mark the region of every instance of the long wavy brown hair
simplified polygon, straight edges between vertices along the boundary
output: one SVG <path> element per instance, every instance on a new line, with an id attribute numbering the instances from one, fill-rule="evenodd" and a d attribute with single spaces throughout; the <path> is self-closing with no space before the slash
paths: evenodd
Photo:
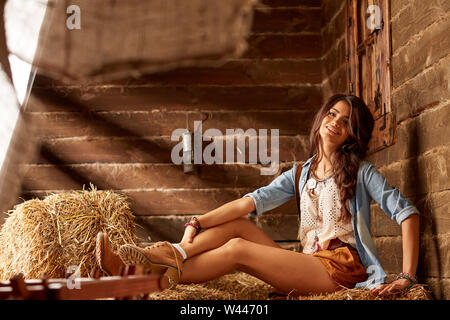
<path id="1" fill-rule="evenodd" d="M 332 107 L 339 101 L 344 101 L 349 105 L 351 110 L 347 128 L 349 135 L 345 142 L 331 154 L 330 160 L 334 176 L 333 177 L 338 188 L 341 201 L 341 214 L 338 220 L 349 221 L 351 218 L 351 214 L 347 205 L 347 200 L 351 199 L 354 195 L 356 190 L 357 175 L 361 160 L 365 157 L 368 149 L 368 144 L 371 137 L 374 125 L 374 119 L 369 109 L 364 101 L 360 98 L 353 95 L 335 94 L 328 99 L 322 106 L 315 116 L 309 138 L 310 146 L 310 152 L 309 157 L 318 154 L 311 162 L 310 170 L 315 171 L 323 155 L 321 151 L 323 144 L 319 131 L 322 121 Z"/>

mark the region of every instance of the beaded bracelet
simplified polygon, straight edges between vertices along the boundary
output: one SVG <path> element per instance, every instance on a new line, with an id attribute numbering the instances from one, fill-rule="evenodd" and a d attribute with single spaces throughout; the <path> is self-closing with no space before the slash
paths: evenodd
<path id="1" fill-rule="evenodd" d="M 199 229 L 199 233 L 202 229 L 200 223 L 197 217 L 195 216 L 193 216 L 192 219 L 193 220 L 195 221 Z"/>
<path id="2" fill-rule="evenodd" d="M 198 217 L 193 216 L 190 222 L 189 222 L 185 224 L 185 229 L 187 226 L 191 226 L 195 228 L 196 230 L 196 235 L 202 231 L 202 229 L 200 224 L 197 218 Z M 191 222 L 194 221 L 195 223 Z"/>
<path id="3" fill-rule="evenodd" d="M 199 226 L 192 223 L 193 222 L 189 222 L 187 223 L 186 223 L 184 227 L 185 229 L 189 226 L 191 226 L 195 228 L 196 229 L 196 233 L 197 235 L 200 231 L 200 230 Z"/>
<path id="4" fill-rule="evenodd" d="M 406 279 L 411 282 L 410 283 L 408 287 L 406 289 L 410 288 L 413 285 L 417 282 L 417 279 L 413 276 L 412 276 L 407 273 L 399 273 L 396 278 L 395 280 L 402 279 Z"/>

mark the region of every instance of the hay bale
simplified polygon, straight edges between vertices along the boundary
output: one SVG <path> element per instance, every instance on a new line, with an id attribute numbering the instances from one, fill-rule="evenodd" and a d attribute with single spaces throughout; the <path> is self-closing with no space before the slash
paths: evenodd
<path id="1" fill-rule="evenodd" d="M 99 231 L 107 232 L 111 240 L 113 250 L 117 250 L 124 243 L 136 244 L 134 217 L 131 212 L 126 198 L 122 195 L 109 191 L 99 191 L 91 184 L 91 190 L 85 190 L 53 194 L 46 197 L 42 200 L 36 199 L 29 200 L 15 206 L 14 210 L 10 210 L 0 231 L 0 280 L 6 280 L 18 273 L 22 273 L 26 279 L 40 278 L 44 272 L 49 278 L 62 278 L 66 276 L 70 266 L 79 266 L 80 276 L 85 277 L 90 276 L 97 266 L 95 258 L 95 242 L 96 236 Z"/>
<path id="2" fill-rule="evenodd" d="M 161 292 L 157 292 L 149 294 L 149 300 L 266 300 L 273 287 L 261 280 L 245 273 L 241 272 L 230 273 L 213 280 L 198 284 L 178 284 L 176 288 L 172 289 L 167 289 Z"/>
<path id="3" fill-rule="evenodd" d="M 156 292 L 149 295 L 149 300 L 268 300 L 270 292 L 275 291 L 272 286 L 261 280 L 245 273 L 241 272 L 235 272 L 201 284 L 180 284 L 174 289 L 168 289 L 161 292 Z M 296 297 L 288 295 L 284 298 L 279 298 L 276 300 L 431 300 L 431 295 L 424 285 L 416 284 L 408 290 L 404 292 L 389 293 L 382 296 L 372 294 L 370 290 L 360 289 L 349 289 L 345 288 L 334 293 L 319 295 L 300 296 Z"/>
<path id="4" fill-rule="evenodd" d="M 419 284 L 414 284 L 410 289 L 403 291 L 398 291 L 384 294 L 380 296 L 371 292 L 371 291 L 366 289 L 356 288 L 351 289 L 345 288 L 333 293 L 322 295 L 301 296 L 293 299 L 304 300 L 432 300 L 430 291 L 425 288 L 425 285 Z"/>
<path id="5" fill-rule="evenodd" d="M 297 297 L 293 299 L 306 300 L 432 300 L 431 291 L 427 289 L 425 284 L 416 284 L 407 290 L 388 293 L 386 293 L 381 296 L 373 293 L 369 290 L 362 288 L 354 288 L 350 289 L 342 286 L 342 289 L 333 293 L 320 295 L 314 295 Z M 395 274 L 390 274 L 385 278 L 385 283 L 389 283 L 395 280 Z"/>

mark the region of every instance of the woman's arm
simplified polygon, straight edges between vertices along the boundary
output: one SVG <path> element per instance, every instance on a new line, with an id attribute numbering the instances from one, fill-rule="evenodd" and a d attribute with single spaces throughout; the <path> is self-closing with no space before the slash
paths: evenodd
<path id="1" fill-rule="evenodd" d="M 229 202 L 217 208 L 202 215 L 197 217 L 201 227 L 203 228 L 207 228 L 222 224 L 226 222 L 231 221 L 249 213 L 255 210 L 255 205 L 253 199 L 250 197 L 244 197 Z"/>
<path id="2" fill-rule="evenodd" d="M 253 192 L 246 194 L 240 198 L 227 203 L 207 213 L 197 217 L 199 223 L 201 228 L 209 228 L 238 218 L 244 215 L 260 215 L 265 212 L 273 209 L 285 203 L 295 196 L 294 179 L 294 173 L 298 164 L 296 164 L 289 170 L 284 172 L 273 180 L 269 185 L 259 188 Z M 183 241 L 191 242 L 195 234 L 195 230 L 193 226 L 186 229 L 182 242 Z"/>
<path id="3" fill-rule="evenodd" d="M 260 215 L 264 212 L 271 210 L 285 203 L 295 196 L 294 180 L 294 173 L 298 164 L 294 164 L 290 170 L 284 172 L 273 180 L 269 185 L 259 188 L 253 192 L 245 194 L 242 198 L 229 202 L 201 216 L 197 217 L 202 228 L 206 228 L 218 225 L 235 219 L 247 214 L 254 215 Z"/>
<path id="4" fill-rule="evenodd" d="M 403 273 L 406 273 L 415 278 L 417 269 L 419 250 L 419 218 L 418 214 L 413 214 L 401 222 L 402 236 L 403 262 L 402 267 Z M 412 283 L 407 279 L 402 279 L 402 278 L 387 284 L 382 284 L 371 291 L 381 295 L 386 292 L 390 292 L 396 290 L 400 290 L 408 287 Z"/>
<path id="5" fill-rule="evenodd" d="M 196 217 L 199 224 L 201 228 L 208 228 L 228 222 L 238 218 L 255 210 L 255 206 L 254 201 L 251 197 L 245 197 L 244 197 L 227 203 L 205 214 Z M 196 230 L 193 226 L 188 226 L 185 230 L 183 237 L 181 242 L 186 242 L 191 243 L 196 234 Z"/>
<path id="6" fill-rule="evenodd" d="M 369 162 L 363 177 L 366 188 L 370 196 L 391 219 L 395 221 L 400 225 L 406 218 L 413 214 L 419 214 L 419 212 L 412 202 L 405 198 L 397 187 L 392 187 L 384 176 Z"/>
<path id="7" fill-rule="evenodd" d="M 403 273 L 407 273 L 411 275 L 415 276 L 417 269 L 419 250 L 419 217 L 416 213 L 407 218 L 401 223 L 402 235 L 403 261 Z"/>

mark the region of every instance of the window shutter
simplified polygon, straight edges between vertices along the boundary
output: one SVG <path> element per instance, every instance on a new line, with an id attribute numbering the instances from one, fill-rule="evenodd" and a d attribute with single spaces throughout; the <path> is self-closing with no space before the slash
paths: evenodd
<path id="1" fill-rule="evenodd" d="M 347 46 L 347 60 L 348 64 L 347 71 L 348 93 L 356 95 L 364 99 L 373 114 L 375 122 L 372 138 L 369 144 L 368 154 L 372 153 L 394 144 L 395 117 L 391 105 L 391 88 L 392 84 L 391 61 L 390 13 L 389 0 L 346 0 L 347 22 L 346 42 Z"/>

